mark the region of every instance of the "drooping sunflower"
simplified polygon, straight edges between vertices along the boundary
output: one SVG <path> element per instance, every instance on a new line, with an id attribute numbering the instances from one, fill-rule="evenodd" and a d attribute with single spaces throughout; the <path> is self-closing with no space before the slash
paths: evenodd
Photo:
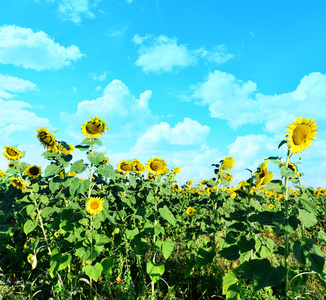
<path id="1" fill-rule="evenodd" d="M 176 175 L 181 172 L 181 167 L 177 167 L 173 169 L 172 172 L 173 175 Z"/>
<path id="2" fill-rule="evenodd" d="M 10 177 L 11 184 L 17 188 L 18 189 L 24 190 L 26 188 L 26 184 L 25 183 L 22 179 L 18 177 L 16 178 L 17 177 L 12 177 L 11 179 Z"/>
<path id="3" fill-rule="evenodd" d="M 40 176 L 41 172 L 41 168 L 35 165 L 32 165 L 28 166 L 25 170 L 25 174 L 26 174 L 30 177 L 35 179 L 36 178 Z"/>
<path id="4" fill-rule="evenodd" d="M 287 131 L 286 138 L 290 153 L 300 153 L 312 144 L 312 140 L 316 138 L 316 134 L 319 130 L 314 130 L 318 127 L 314 120 L 307 118 L 298 117 L 295 122 L 291 123 L 286 130 Z"/>
<path id="5" fill-rule="evenodd" d="M 194 214 L 195 210 L 193 207 L 188 207 L 186 211 L 187 215 L 192 216 Z"/>
<path id="6" fill-rule="evenodd" d="M 256 173 L 254 175 L 254 182 L 256 186 L 256 187 L 260 187 L 262 185 L 265 178 L 267 174 L 267 171 L 268 159 L 265 159 L 265 162 L 258 167 Z"/>
<path id="7" fill-rule="evenodd" d="M 226 171 L 232 168 L 234 168 L 234 164 L 235 160 L 233 157 L 229 156 L 226 157 L 222 160 L 221 171 Z"/>
<path id="8" fill-rule="evenodd" d="M 186 183 L 188 187 L 192 185 L 193 181 L 193 179 L 190 180 Z"/>
<path id="9" fill-rule="evenodd" d="M 106 157 L 98 164 L 102 165 L 109 164 L 109 159 Z"/>
<path id="10" fill-rule="evenodd" d="M 296 175 L 299 176 L 299 173 L 297 168 L 296 165 L 291 162 L 288 162 L 288 168 L 294 172 L 295 172 Z M 279 164 L 279 168 L 280 168 L 286 165 L 286 164 L 287 163 L 283 162 Z"/>
<path id="11" fill-rule="evenodd" d="M 164 173 L 166 168 L 167 168 L 167 164 L 163 159 L 156 157 L 154 157 L 147 162 L 146 167 L 147 171 L 152 173 L 156 175 L 162 174 Z"/>
<path id="12" fill-rule="evenodd" d="M 86 206 L 86 210 L 88 213 L 96 215 L 102 211 L 103 211 L 104 207 L 104 200 L 99 197 L 92 197 L 87 201 Z"/>
<path id="13" fill-rule="evenodd" d="M 6 146 L 2 149 L 4 149 L 4 151 L 3 153 L 6 158 L 10 160 L 17 160 L 21 158 L 21 153 L 17 148 L 9 146 Z"/>
<path id="14" fill-rule="evenodd" d="M 58 147 L 59 152 L 65 155 L 72 155 L 73 151 L 74 153 L 75 148 L 70 142 L 68 145 L 70 149 L 68 150 L 63 144 L 59 144 Z"/>
<path id="15" fill-rule="evenodd" d="M 99 119 L 96 115 L 95 119 L 94 117 L 91 117 L 89 121 L 83 123 L 82 127 L 81 128 L 82 134 L 90 138 L 96 138 L 103 134 L 106 130 L 106 129 L 110 130 L 109 129 L 107 126 L 107 122 L 103 121 L 103 119 Z"/>
<path id="16" fill-rule="evenodd" d="M 119 162 L 117 166 L 118 171 L 124 174 L 126 174 L 132 171 L 133 166 L 132 161 L 129 161 L 123 160 Z"/>
<path id="17" fill-rule="evenodd" d="M 38 132 L 37 137 L 45 149 L 46 148 L 48 151 L 52 151 L 57 152 L 58 150 L 58 146 L 57 141 L 54 135 L 47 130 L 47 128 L 40 127 L 37 131 Z"/>
<path id="18" fill-rule="evenodd" d="M 135 159 L 132 162 L 132 170 L 137 173 L 140 174 L 144 172 L 145 171 L 145 167 L 144 166 L 139 160 Z"/>

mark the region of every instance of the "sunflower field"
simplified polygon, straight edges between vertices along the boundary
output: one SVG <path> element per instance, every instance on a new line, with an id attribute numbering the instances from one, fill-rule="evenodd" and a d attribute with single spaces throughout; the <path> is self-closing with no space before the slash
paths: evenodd
<path id="1" fill-rule="evenodd" d="M 288 126 L 284 139 L 279 146 L 285 149 L 286 160 L 276 157 L 265 158 L 255 171 L 248 170 L 248 179 L 233 187 L 231 170 L 236 162 L 230 155 L 212 166 L 216 176 L 194 185 L 191 179 L 180 187 L 174 178 L 181 171 L 180 167 L 170 170 L 165 160 L 157 157 L 150 158 L 145 164 L 136 159 L 121 161 L 116 168 L 110 164 L 108 157 L 95 149 L 103 144 L 99 137 L 109 129 L 105 120 L 93 117 L 82 125 L 81 131 L 86 138 L 77 146 L 59 140 L 45 128 L 37 129 L 37 138 L 46 150 L 42 155 L 49 163 L 45 169 L 23 161 L 25 153 L 16 146 L 3 146 L 3 154 L 8 160 L 8 169 L 0 172 L 0 299 L 210 299 L 325 299 L 326 281 L 326 189 L 301 186 L 299 167 L 291 159 L 311 145 L 317 134 L 315 121 L 301 117 Z M 277 164 L 280 172 L 277 176 L 268 170 L 269 164 Z M 85 159 L 73 161 L 74 151 L 83 151 Z"/>

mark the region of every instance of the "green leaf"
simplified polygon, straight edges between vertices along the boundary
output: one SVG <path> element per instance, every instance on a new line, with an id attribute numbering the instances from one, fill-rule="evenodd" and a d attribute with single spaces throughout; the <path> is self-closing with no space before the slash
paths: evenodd
<path id="1" fill-rule="evenodd" d="M 30 215 L 36 210 L 36 206 L 33 204 L 31 204 L 27 206 L 26 208 L 26 212 L 29 216 Z"/>
<path id="2" fill-rule="evenodd" d="M 78 193 L 83 193 L 87 191 L 88 191 L 89 188 L 91 184 L 90 180 L 86 179 L 87 180 L 80 181 L 78 189 Z"/>
<path id="3" fill-rule="evenodd" d="M 55 275 L 55 273 L 66 268 L 67 268 L 71 261 L 72 257 L 73 256 L 69 253 L 62 254 L 57 250 L 59 249 L 54 249 L 51 254 L 50 264 L 49 273 L 52 279 Z"/>
<path id="4" fill-rule="evenodd" d="M 88 265 L 90 264 L 86 265 L 85 270 L 86 275 L 87 275 L 96 282 L 98 281 L 99 277 L 100 277 L 103 270 L 103 267 L 101 263 L 97 262 L 94 266 Z"/>
<path id="5" fill-rule="evenodd" d="M 287 143 L 287 140 L 282 140 L 279 145 L 278 148 L 278 149 L 283 145 Z"/>
<path id="6" fill-rule="evenodd" d="M 214 250 L 208 251 L 200 247 L 197 252 L 196 257 L 196 265 L 199 267 L 205 266 L 206 265 L 212 263 L 214 258 L 215 258 L 216 254 L 216 253 Z"/>
<path id="7" fill-rule="evenodd" d="M 52 193 L 54 193 L 58 190 L 60 189 L 61 185 L 61 178 L 59 177 L 54 177 L 56 178 L 52 178 L 49 182 L 49 188 Z"/>
<path id="8" fill-rule="evenodd" d="M 239 300 L 243 299 L 242 294 L 243 292 L 240 287 L 239 289 L 238 283 L 237 283 L 230 285 L 227 291 L 226 296 L 226 300 Z"/>
<path id="9" fill-rule="evenodd" d="M 272 240 L 271 239 L 267 239 L 266 242 L 262 243 L 261 242 L 261 241 L 257 239 L 256 241 L 258 245 L 259 246 L 255 248 L 258 248 L 257 252 L 262 258 L 271 256 L 273 252 L 273 248 L 274 244 Z"/>
<path id="10" fill-rule="evenodd" d="M 155 202 L 155 198 L 153 194 L 153 193 L 150 192 L 147 196 L 146 198 L 146 202 L 151 203 L 149 204 L 154 204 Z"/>
<path id="11" fill-rule="evenodd" d="M 273 225 L 273 221 L 274 213 L 269 211 L 265 211 L 255 214 L 252 215 L 248 217 L 249 222 L 257 222 L 262 225 Z"/>
<path id="12" fill-rule="evenodd" d="M 69 191 L 71 196 L 75 196 L 76 190 L 78 189 L 80 182 L 79 178 L 75 177 L 76 178 L 71 179 L 71 182 L 69 187 Z"/>
<path id="13" fill-rule="evenodd" d="M 269 182 L 265 187 L 265 191 L 274 191 L 278 193 L 283 194 L 283 192 L 285 189 L 284 185 L 283 185 L 281 180 L 273 180 Z"/>
<path id="14" fill-rule="evenodd" d="M 129 175 L 129 183 L 131 187 L 136 188 L 137 184 L 136 177 L 130 174 Z"/>
<path id="15" fill-rule="evenodd" d="M 53 214 L 56 210 L 57 211 L 58 208 L 56 207 L 45 207 L 45 208 L 41 210 L 41 213 L 42 217 L 46 218 Z"/>
<path id="16" fill-rule="evenodd" d="M 249 240 L 247 240 L 245 236 L 241 236 L 240 240 L 238 244 L 239 248 L 241 253 L 244 253 L 251 250 L 255 248 L 255 240 L 256 239 L 252 238 Z"/>
<path id="17" fill-rule="evenodd" d="M 256 273 L 268 268 L 271 266 L 269 260 L 267 259 L 261 259 L 263 260 L 257 259 L 251 259 L 251 260 L 243 262 L 239 267 L 232 271 L 236 274 L 240 275 L 246 279 L 250 280 L 254 279 Z"/>
<path id="18" fill-rule="evenodd" d="M 229 260 L 235 260 L 239 258 L 240 257 L 239 250 L 240 250 L 238 245 L 232 245 L 219 251 L 219 255 Z"/>
<path id="19" fill-rule="evenodd" d="M 112 270 L 114 266 L 114 257 L 109 257 L 111 258 L 105 258 L 101 260 L 101 262 L 103 269 L 103 273 L 109 276 L 110 278 L 112 275 Z"/>
<path id="20" fill-rule="evenodd" d="M 139 233 L 139 229 L 136 227 L 132 230 L 125 229 L 127 230 L 125 231 L 127 239 L 131 240 L 132 239 Z"/>
<path id="21" fill-rule="evenodd" d="M 38 219 L 36 217 L 36 219 L 32 221 L 31 219 L 30 221 L 30 219 L 25 222 L 23 230 L 26 235 L 32 231 L 36 228 L 38 223 Z"/>
<path id="22" fill-rule="evenodd" d="M 148 261 L 146 267 L 147 274 L 149 275 L 152 281 L 152 282 L 156 283 L 161 277 L 163 274 L 165 270 L 165 268 L 164 263 L 156 264 L 155 265 L 152 261 Z"/>
<path id="23" fill-rule="evenodd" d="M 72 164 L 70 170 L 71 172 L 82 173 L 86 170 L 87 166 L 88 165 L 83 163 L 83 159 L 81 159 L 77 161 Z"/>
<path id="24" fill-rule="evenodd" d="M 62 167 L 59 166 L 55 164 L 51 164 L 47 166 L 44 173 L 46 177 L 47 176 L 52 176 L 57 174 L 61 172 L 62 171 Z"/>
<path id="25" fill-rule="evenodd" d="M 325 260 L 321 251 L 321 250 L 318 245 L 315 241 L 311 239 L 307 239 L 306 243 L 302 244 L 298 241 L 295 242 L 293 246 L 293 252 L 296 259 L 301 263 L 305 265 L 314 271 L 321 274 L 323 271 Z"/>
<path id="26" fill-rule="evenodd" d="M 238 282 L 239 281 L 234 273 L 232 271 L 223 276 L 222 281 L 222 295 L 226 295 L 228 290 L 230 286 Z"/>
<path id="27" fill-rule="evenodd" d="M 110 178 L 113 180 L 115 180 L 116 176 L 115 170 L 111 164 L 106 164 L 99 166 L 97 170 L 98 173 L 107 178 L 109 177 Z"/>
<path id="28" fill-rule="evenodd" d="M 176 220 L 172 213 L 166 205 L 164 205 L 164 207 L 159 209 L 159 214 L 160 212 L 161 217 L 168 221 L 171 225 L 175 226 L 176 224 Z"/>
<path id="29" fill-rule="evenodd" d="M 92 164 L 97 165 L 102 161 L 103 161 L 105 157 L 103 153 L 101 153 L 94 151 L 93 153 L 89 153 L 87 156 L 88 159 Z"/>
<path id="30" fill-rule="evenodd" d="M 165 259 L 168 259 L 171 254 L 172 254 L 173 250 L 174 247 L 173 242 L 170 238 L 167 238 L 162 244 L 161 248 L 163 255 Z"/>
<path id="31" fill-rule="evenodd" d="M 285 267 L 281 266 L 275 267 L 271 266 L 267 268 L 263 270 L 262 270 L 254 275 L 254 287 L 255 291 L 257 291 L 265 287 L 269 286 L 273 287 L 277 286 L 281 283 L 287 272 Z"/>
<path id="32" fill-rule="evenodd" d="M 299 209 L 299 219 L 306 228 L 307 228 L 311 227 L 317 223 L 316 215 L 305 210 L 301 209 Z"/>
<path id="33" fill-rule="evenodd" d="M 88 150 L 90 146 L 88 145 L 78 145 L 74 147 L 78 149 L 81 151 L 87 151 Z"/>

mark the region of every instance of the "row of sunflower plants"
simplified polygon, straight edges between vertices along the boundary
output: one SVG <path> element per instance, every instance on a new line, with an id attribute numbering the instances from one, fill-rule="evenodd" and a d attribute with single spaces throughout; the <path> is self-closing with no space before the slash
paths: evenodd
<path id="1" fill-rule="evenodd" d="M 104 153 L 96 152 L 96 147 L 103 145 L 99 138 L 108 128 L 106 122 L 96 117 L 82 124 L 82 132 L 86 137 L 77 147 L 59 140 L 45 128 L 38 129 L 37 137 L 46 150 L 43 155 L 49 162 L 42 176 L 41 168 L 21 161 L 24 156 L 16 147 L 4 146 L 4 154 L 9 160 L 9 170 L 1 173 L 0 232 L 2 258 L 1 265 L 15 282 L 21 282 L 20 287 L 16 287 L 16 296 L 45 298 L 51 296 L 60 299 L 139 299 L 215 297 L 223 295 L 228 299 L 248 299 L 249 294 L 256 300 L 262 295 L 272 297 L 300 296 L 310 273 L 325 287 L 325 262 L 319 245 L 326 242 L 325 225 L 317 220 L 325 210 L 323 192 L 301 186 L 297 166 L 289 160 L 293 154 L 303 151 L 315 137 L 317 127 L 313 120 L 299 118 L 289 126 L 286 138 L 280 145 L 288 144 L 286 163 L 275 157 L 267 158 L 249 179 L 240 183 L 238 187 L 228 188 L 233 176 L 228 172 L 234 165 L 234 158 L 227 157 L 214 165 L 216 177 L 201 181 L 199 186 L 192 187 L 192 179 L 180 188 L 174 178 L 181 168 L 169 170 L 165 161 L 156 157 L 149 160 L 145 166 L 139 160 L 121 161 L 115 170 Z M 285 180 L 272 180 L 273 174 L 267 170 L 268 162 L 279 164 L 281 177 Z M 85 152 L 86 158 L 72 162 L 74 149 Z M 288 188 L 289 181 L 299 189 L 294 193 Z M 86 173 L 87 179 L 80 178 Z M 196 288 L 191 287 L 197 281 Z M 212 285 L 207 285 L 208 278 Z"/>

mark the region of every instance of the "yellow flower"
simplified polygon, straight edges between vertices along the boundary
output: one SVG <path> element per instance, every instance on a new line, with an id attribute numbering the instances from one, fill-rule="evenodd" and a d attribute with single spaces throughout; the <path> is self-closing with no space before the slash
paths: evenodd
<path id="1" fill-rule="evenodd" d="M 264 194 L 268 197 L 269 197 L 273 195 L 273 192 L 272 191 L 268 191 Z"/>
<path id="2" fill-rule="evenodd" d="M 107 157 L 105 157 L 104 160 L 103 160 L 99 163 L 100 165 L 109 164 L 109 161 Z"/>
<path id="3" fill-rule="evenodd" d="M 284 198 L 283 197 L 283 194 L 281 194 L 277 193 L 275 196 L 275 198 L 280 199 Z"/>
<path id="4" fill-rule="evenodd" d="M 6 158 L 10 160 L 17 160 L 21 158 L 21 152 L 17 149 L 14 147 L 8 146 L 3 147 L 4 151 L 3 153 Z"/>
<path id="5" fill-rule="evenodd" d="M 56 139 L 53 133 L 49 133 L 47 129 L 42 127 L 41 127 L 36 131 L 38 132 L 37 137 L 43 146 L 45 148 L 49 151 L 53 151 L 56 152 L 58 151 L 58 147 Z"/>
<path id="6" fill-rule="evenodd" d="M 25 173 L 30 177 L 35 179 L 36 178 L 41 174 L 41 168 L 35 165 L 30 165 L 32 166 L 28 166 L 25 170 Z"/>
<path id="7" fill-rule="evenodd" d="M 155 174 L 151 173 L 147 173 L 146 178 L 149 180 L 153 179 L 155 176 Z"/>
<path id="8" fill-rule="evenodd" d="M 177 167 L 172 170 L 172 174 L 175 175 L 181 172 L 181 167 Z"/>
<path id="9" fill-rule="evenodd" d="M 288 168 L 294 172 L 295 172 L 298 177 L 299 175 L 299 173 L 297 168 L 296 165 L 291 162 L 288 162 Z M 283 167 L 281 166 L 286 166 L 286 164 L 287 163 L 283 162 L 279 164 L 279 168 Z"/>
<path id="10" fill-rule="evenodd" d="M 300 153 L 312 144 L 312 140 L 316 138 L 316 134 L 318 130 L 314 130 L 318 127 L 314 120 L 307 118 L 298 117 L 295 122 L 291 123 L 286 130 L 287 131 L 286 138 L 290 153 Z"/>
<path id="11" fill-rule="evenodd" d="M 167 164 L 164 160 L 160 159 L 162 158 L 154 157 L 147 162 L 146 167 L 147 171 L 152 173 L 156 175 L 162 174 L 164 173 L 166 168 L 167 168 Z"/>
<path id="12" fill-rule="evenodd" d="M 169 172 L 168 168 L 166 167 L 162 173 L 162 175 L 167 175 Z"/>
<path id="13" fill-rule="evenodd" d="M 133 167 L 133 165 L 131 161 L 122 160 L 122 162 L 121 160 L 117 166 L 118 170 L 118 171 L 124 174 L 126 174 L 132 171 Z"/>
<path id="14" fill-rule="evenodd" d="M 137 173 L 139 174 L 144 172 L 145 171 L 145 167 L 144 166 L 139 160 L 135 159 L 132 162 L 132 170 Z"/>
<path id="15" fill-rule="evenodd" d="M 262 183 L 262 185 L 266 185 L 267 184 L 271 181 L 273 177 L 273 173 L 269 171 L 266 173 L 266 175 Z"/>
<path id="16" fill-rule="evenodd" d="M 106 130 L 106 129 L 110 130 L 109 129 L 106 125 L 107 125 L 107 122 L 103 121 L 103 119 L 99 119 L 96 115 L 95 119 L 93 116 L 89 121 L 83 123 L 82 127 L 81 128 L 82 134 L 90 138 L 96 138 L 103 134 Z"/>
<path id="17" fill-rule="evenodd" d="M 233 157 L 229 156 L 228 156 L 226 157 L 222 160 L 221 172 L 222 171 L 226 171 L 232 168 L 234 168 L 234 164 L 235 160 Z"/>
<path id="18" fill-rule="evenodd" d="M 5 178 L 7 175 L 5 171 L 4 173 L 4 171 L 0 169 L 0 178 Z"/>
<path id="19" fill-rule="evenodd" d="M 260 165 L 257 169 L 256 173 L 254 175 L 254 182 L 256 186 L 256 187 L 260 187 L 262 185 L 265 178 L 267 174 L 267 169 L 268 159 L 266 158 L 264 163 Z"/>
<path id="20" fill-rule="evenodd" d="M 95 215 L 99 213 L 104 210 L 104 204 L 103 206 L 104 201 L 99 197 L 92 197 L 87 201 L 86 206 L 86 211 L 91 214 L 93 214 Z"/>
<path id="21" fill-rule="evenodd" d="M 18 177 L 19 178 L 12 178 L 14 177 L 10 178 L 11 184 L 14 186 L 18 189 L 24 190 L 26 188 L 26 184 L 25 183 L 22 179 Z"/>
<path id="22" fill-rule="evenodd" d="M 192 185 L 193 181 L 193 179 L 191 179 L 191 180 L 187 182 L 187 185 L 188 187 Z"/>
<path id="23" fill-rule="evenodd" d="M 232 174 L 228 173 L 230 172 L 227 172 L 223 173 L 225 172 L 220 172 L 221 179 L 220 177 L 219 182 L 223 183 L 222 182 L 222 178 L 223 179 L 229 182 L 230 183 L 232 182 L 233 178 Z"/>
<path id="24" fill-rule="evenodd" d="M 188 207 L 186 211 L 186 213 L 190 216 L 192 216 L 194 214 L 195 210 L 193 207 Z"/>
<path id="25" fill-rule="evenodd" d="M 268 206 L 270 210 L 273 209 L 274 205 L 273 204 L 269 204 L 269 206 Z"/>
<path id="26" fill-rule="evenodd" d="M 60 144 L 59 143 L 58 148 L 59 152 L 65 155 L 72 155 L 73 151 L 74 153 L 75 147 L 71 144 L 69 143 L 68 145 L 70 149 L 68 150 L 64 145 Z"/>

